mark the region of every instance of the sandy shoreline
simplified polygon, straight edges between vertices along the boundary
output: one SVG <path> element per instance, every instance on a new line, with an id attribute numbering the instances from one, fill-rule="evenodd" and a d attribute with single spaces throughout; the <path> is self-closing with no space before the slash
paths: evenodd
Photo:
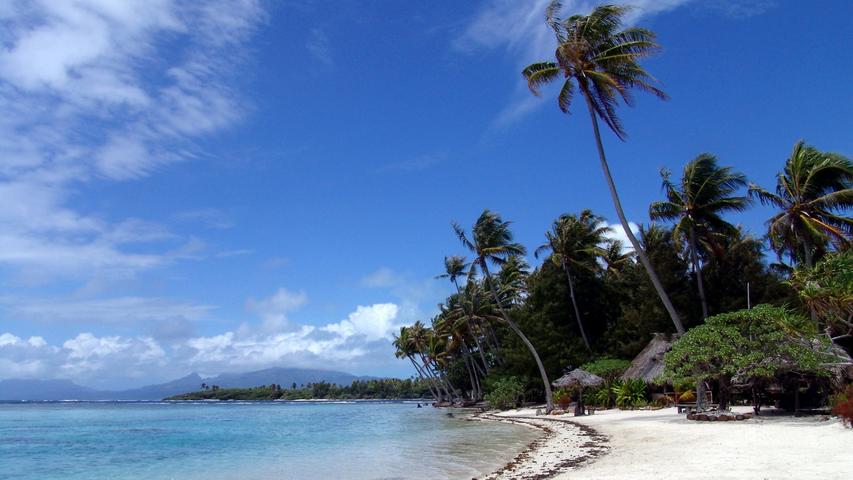
<path id="1" fill-rule="evenodd" d="M 798 418 L 790 417 L 762 417 L 740 422 L 695 422 L 687 420 L 673 408 L 652 411 L 601 411 L 586 417 L 561 416 L 537 417 L 533 408 L 478 415 L 479 419 L 510 422 L 544 430 L 545 434 L 503 468 L 487 476 L 484 480 L 599 479 L 768 479 L 800 479 L 804 478 L 847 479 L 853 471 L 853 430 L 844 428 L 838 419 L 815 416 Z"/>

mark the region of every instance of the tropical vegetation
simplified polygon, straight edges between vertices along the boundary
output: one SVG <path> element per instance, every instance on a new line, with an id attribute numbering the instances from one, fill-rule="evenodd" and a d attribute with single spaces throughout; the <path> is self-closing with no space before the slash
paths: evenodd
<path id="1" fill-rule="evenodd" d="M 604 216 L 587 208 L 565 212 L 548 225 L 533 256 L 543 262 L 530 267 L 525 246 L 515 241 L 510 221 L 486 208 L 468 230 L 455 221 L 451 227 L 463 250 L 446 256 L 438 277 L 450 281 L 450 293 L 432 317 L 401 328 L 394 341 L 397 356 L 410 362 L 426 390 L 438 404 L 475 404 L 484 400 L 496 408 L 509 408 L 525 401 L 545 403 L 549 411 L 572 392 L 552 392 L 550 381 L 579 365 L 605 379 L 605 384 L 588 392 L 594 405 L 633 408 L 653 403 L 645 382 L 620 379 L 629 361 L 646 346 L 655 333 L 681 334 L 666 358 L 665 378 L 676 391 L 657 403 L 689 399 L 703 401 L 705 383 L 710 384 L 725 405 L 735 384 L 745 386 L 756 396 L 769 385 L 807 376 L 821 384 L 834 366 L 850 363 L 848 354 L 853 350 L 853 261 L 850 251 L 853 223 L 848 214 L 853 204 L 853 168 L 848 158 L 797 142 L 789 158 L 780 160 L 775 193 L 762 188 L 709 152 L 686 162 L 678 179 L 668 170 L 661 171 L 664 198 L 649 205 L 649 221 L 633 233 L 625 216 L 603 147 L 599 120 L 622 141 L 628 137 L 616 111 L 619 104 L 633 105 L 635 89 L 667 98 L 638 62 L 660 50 L 653 32 L 641 27 L 622 27 L 628 8 L 604 4 L 587 14 L 560 19 L 561 5 L 553 1 L 545 17 L 558 42 L 554 60 L 530 64 L 522 73 L 536 95 L 544 84 L 559 80 L 558 109 L 568 114 L 578 93 L 586 104 L 605 181 L 628 243 L 622 244 Z M 733 215 L 758 205 L 773 210 L 765 231 L 752 233 L 737 224 Z"/>

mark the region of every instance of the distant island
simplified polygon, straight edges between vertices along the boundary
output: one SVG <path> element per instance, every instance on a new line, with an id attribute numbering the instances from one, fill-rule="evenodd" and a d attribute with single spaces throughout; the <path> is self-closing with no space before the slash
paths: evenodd
<path id="1" fill-rule="evenodd" d="M 211 385 L 224 389 L 249 389 L 254 386 L 263 385 L 275 385 L 304 387 L 310 385 L 324 383 L 343 386 L 351 384 L 355 381 L 366 381 L 375 378 L 359 376 L 344 372 L 328 370 L 274 367 L 262 370 L 246 372 L 230 372 L 204 378 L 196 372 L 166 383 L 143 386 L 127 390 L 99 390 L 76 384 L 66 379 L 10 379 L 0 380 L 0 401 L 48 401 L 69 400 L 92 401 L 127 400 L 160 400 L 164 398 L 178 395 Z"/>
<path id="2" fill-rule="evenodd" d="M 285 400 L 310 400 L 327 399 L 331 400 L 380 399 L 398 400 L 427 398 L 430 394 L 425 381 L 408 379 L 371 379 L 369 380 L 356 380 L 346 387 L 324 381 L 302 385 L 292 384 L 288 386 L 273 384 L 249 388 L 222 388 L 217 385 L 202 384 L 201 390 L 171 396 L 164 399 L 169 401 L 182 400 L 235 400 L 258 401 Z"/>

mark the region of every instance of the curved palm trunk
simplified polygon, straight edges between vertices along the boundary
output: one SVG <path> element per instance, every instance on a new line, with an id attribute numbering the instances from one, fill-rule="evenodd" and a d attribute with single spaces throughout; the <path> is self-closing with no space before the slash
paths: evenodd
<path id="1" fill-rule="evenodd" d="M 433 389 L 434 385 L 431 379 L 427 378 L 423 373 L 412 356 L 407 356 L 413 365 L 421 379 L 428 381 L 427 386 L 431 394 L 436 401 L 440 401 L 440 395 Z"/>
<path id="2" fill-rule="evenodd" d="M 612 200 L 621 224 L 631 244 L 638 256 L 667 311 L 676 329 L 677 333 L 681 334 L 685 331 L 679 316 L 671 302 L 645 252 L 631 230 L 624 212 L 607 162 L 602 143 L 597 119 L 587 89 L 581 84 L 582 92 L 586 100 L 594 131 L 594 135 L 602 169 L 606 179 Z"/>
<path id="3" fill-rule="evenodd" d="M 696 276 L 699 295 L 702 308 L 703 319 L 707 319 L 709 315 L 707 302 L 701 269 L 699 263 L 695 231 L 691 225 L 689 232 L 691 262 L 692 262 L 694 273 Z"/>
<path id="4" fill-rule="evenodd" d="M 570 296 L 578 325 L 582 338 L 587 349 L 591 351 L 591 346 L 585 331 L 579 310 L 575 296 L 573 285 L 573 281 L 568 266 L 564 259 L 561 263 L 568 280 Z"/>
<path id="5" fill-rule="evenodd" d="M 485 370 L 485 374 L 488 374 L 489 370 L 489 366 L 487 361 L 481 344 L 476 333 L 473 328 L 471 320 L 471 315 L 468 315 L 466 322 L 466 324 L 476 345 Z M 461 289 L 458 284 L 458 283 L 454 278 L 453 282 L 457 290 L 457 294 L 458 294 L 461 300 L 462 297 Z"/>
<path id="6" fill-rule="evenodd" d="M 455 396 L 451 393 L 453 391 L 452 387 L 443 376 L 432 371 L 430 363 L 422 353 L 419 353 L 423 366 L 423 370 L 437 383 L 437 389 L 441 392 L 443 389 L 443 398 L 446 398 L 451 401 Z"/>
<path id="7" fill-rule="evenodd" d="M 532 344 L 519 328 L 509 317 L 502 305 L 492 282 L 488 267 L 485 261 L 480 262 L 487 280 L 489 288 L 492 292 L 494 299 L 503 318 L 509 326 L 520 338 L 530 351 L 534 358 L 539 370 L 544 386 L 546 398 L 546 413 L 550 413 L 553 409 L 553 397 L 549 380 L 543 364 L 535 348 Z"/>

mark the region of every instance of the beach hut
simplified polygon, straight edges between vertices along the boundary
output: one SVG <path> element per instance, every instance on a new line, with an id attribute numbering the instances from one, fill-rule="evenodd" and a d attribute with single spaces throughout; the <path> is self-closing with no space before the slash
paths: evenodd
<path id="1" fill-rule="evenodd" d="M 585 388 L 597 386 L 604 383 L 604 379 L 596 375 L 579 368 L 573 370 L 554 381 L 551 385 L 556 388 L 577 388 L 579 392 L 578 400 L 574 412 L 575 416 L 581 416 L 585 414 L 583 400 L 583 391 Z"/>
<path id="2" fill-rule="evenodd" d="M 640 379 L 649 384 L 653 384 L 657 378 L 662 375 L 664 368 L 664 355 L 672 349 L 672 342 L 676 338 L 669 338 L 666 334 L 660 333 L 655 333 L 648 345 L 634 358 L 630 366 L 622 375 L 622 379 Z"/>

